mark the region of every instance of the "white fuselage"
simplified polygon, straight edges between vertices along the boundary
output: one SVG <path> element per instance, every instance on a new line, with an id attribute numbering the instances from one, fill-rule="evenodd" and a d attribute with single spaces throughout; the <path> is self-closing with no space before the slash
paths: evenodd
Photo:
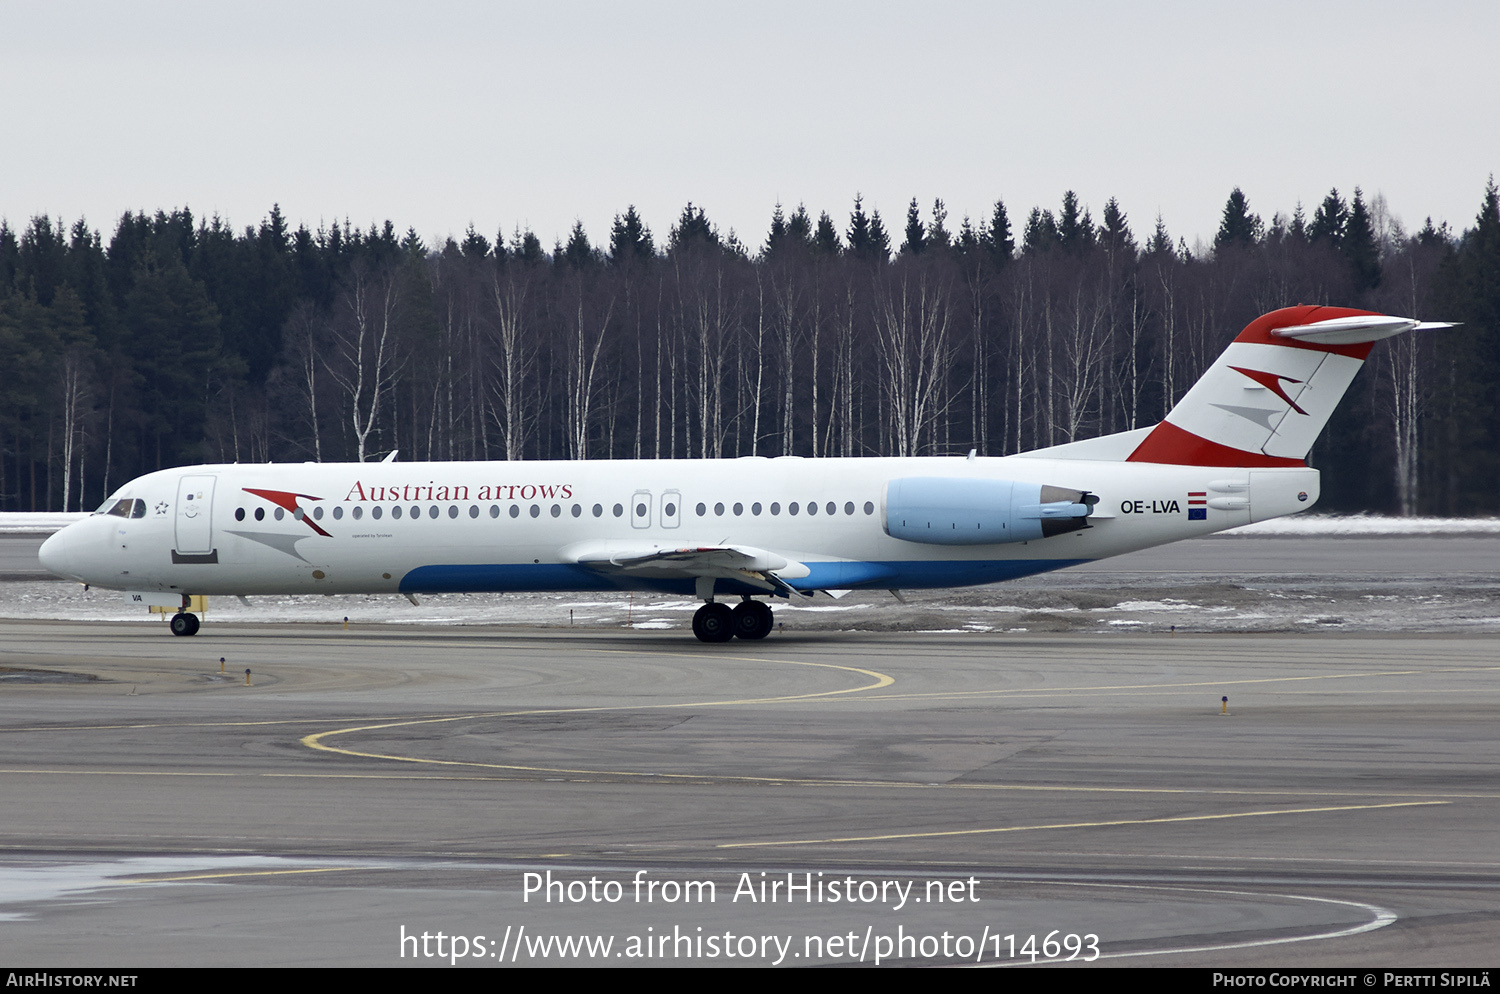
<path id="1" fill-rule="evenodd" d="M 98 513 L 59 532 L 43 546 L 42 563 L 61 575 L 111 589 L 189 594 L 330 593 L 633 589 L 702 594 L 702 585 L 670 569 L 601 570 L 600 560 L 646 556 L 653 550 L 700 550 L 733 547 L 751 560 L 763 550 L 777 579 L 795 590 L 948 587 L 1005 580 L 1096 560 L 1306 509 L 1318 499 L 1318 473 L 1312 469 L 1200 467 L 1027 455 L 998 458 L 746 458 L 718 460 L 211 465 L 159 471 L 128 483 L 101 510 L 131 499 L 125 513 Z M 1099 497 L 1084 528 L 1042 539 L 984 544 L 932 544 L 891 537 L 886 518 L 889 483 L 908 478 L 996 479 L 1075 489 Z M 732 573 L 715 580 L 718 594 L 767 593 L 763 586 L 738 585 Z"/>

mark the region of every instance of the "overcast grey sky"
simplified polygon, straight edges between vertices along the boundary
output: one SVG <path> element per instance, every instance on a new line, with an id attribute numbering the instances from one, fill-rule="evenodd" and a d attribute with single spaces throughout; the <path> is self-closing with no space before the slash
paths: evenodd
<path id="1" fill-rule="evenodd" d="M 17 227 L 38 212 L 112 229 L 121 211 L 183 206 L 251 225 L 276 201 L 295 224 L 347 218 L 362 226 L 387 218 L 428 238 L 528 224 L 550 245 L 580 219 L 597 244 L 615 214 L 634 202 L 660 239 L 689 199 L 753 247 L 763 239 L 774 203 L 829 211 L 843 229 L 856 191 L 899 229 L 909 199 L 947 201 L 951 227 L 1003 197 L 1017 226 L 1034 204 L 1054 208 L 1069 188 L 1098 214 L 1115 195 L 1142 236 L 1160 212 L 1173 236 L 1211 239 L 1228 192 L 1238 184 L 1265 218 L 1300 201 L 1311 211 L 1330 187 L 1384 194 L 1392 211 L 1414 229 L 1428 213 L 1460 229 L 1472 223 L 1487 177 L 1500 166 L 1500 4 L 1491 2 L 1227 3 L 691 3 L 263 2 L 244 4 L 0 0 L 0 213 Z"/>

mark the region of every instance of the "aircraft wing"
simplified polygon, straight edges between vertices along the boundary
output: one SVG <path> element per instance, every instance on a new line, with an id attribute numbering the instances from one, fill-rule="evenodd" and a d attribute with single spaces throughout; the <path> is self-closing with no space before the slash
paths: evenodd
<path id="1" fill-rule="evenodd" d="M 563 558 L 604 573 L 616 573 L 655 579 L 732 579 L 774 594 L 803 596 L 787 583 L 785 579 L 806 576 L 810 572 L 805 565 L 768 551 L 747 546 L 731 545 L 664 547 L 649 545 L 591 543 L 562 550 Z"/>

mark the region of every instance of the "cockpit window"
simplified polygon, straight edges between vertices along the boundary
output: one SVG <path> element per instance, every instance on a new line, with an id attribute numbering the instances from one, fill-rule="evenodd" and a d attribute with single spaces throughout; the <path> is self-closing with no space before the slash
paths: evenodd
<path id="1" fill-rule="evenodd" d="M 122 499 L 113 502 L 111 507 L 107 501 L 105 506 L 101 506 L 99 513 L 126 518 L 145 518 L 147 509 L 145 501 L 138 499 Z"/>

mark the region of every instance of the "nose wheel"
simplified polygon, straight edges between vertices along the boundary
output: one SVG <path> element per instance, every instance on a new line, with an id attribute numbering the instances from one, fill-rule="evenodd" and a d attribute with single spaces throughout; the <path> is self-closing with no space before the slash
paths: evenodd
<path id="1" fill-rule="evenodd" d="M 181 612 L 174 615 L 170 622 L 170 628 L 173 636 L 191 636 L 198 633 L 200 626 L 200 620 L 196 614 Z"/>

